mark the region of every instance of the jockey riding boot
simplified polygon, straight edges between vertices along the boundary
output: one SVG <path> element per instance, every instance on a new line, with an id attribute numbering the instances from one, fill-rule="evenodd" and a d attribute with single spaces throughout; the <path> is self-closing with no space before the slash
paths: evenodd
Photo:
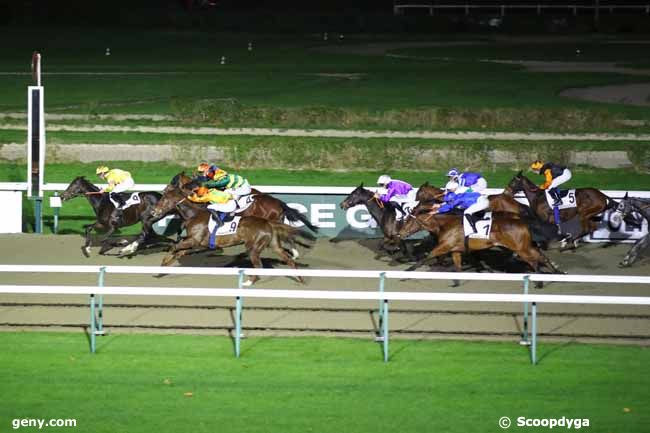
<path id="1" fill-rule="evenodd" d="M 476 224 L 474 220 L 474 216 L 471 214 L 464 214 L 465 217 L 469 223 L 475 233 L 477 233 Z"/>
<path id="2" fill-rule="evenodd" d="M 220 228 L 224 224 L 222 220 L 222 212 L 216 211 L 218 210 L 210 209 L 208 207 L 207 211 L 208 210 L 214 220 L 216 224 L 215 230 L 216 229 Z"/>
<path id="3" fill-rule="evenodd" d="M 554 200 L 553 206 L 560 206 L 562 202 L 558 188 L 553 188 L 549 190 L 549 192 L 551 196 Z"/>
<path id="4" fill-rule="evenodd" d="M 116 217 L 121 217 L 123 213 L 123 208 L 125 204 L 125 200 L 123 199 L 119 193 L 111 193 L 110 197 L 117 203 L 117 205 L 115 213 Z"/>

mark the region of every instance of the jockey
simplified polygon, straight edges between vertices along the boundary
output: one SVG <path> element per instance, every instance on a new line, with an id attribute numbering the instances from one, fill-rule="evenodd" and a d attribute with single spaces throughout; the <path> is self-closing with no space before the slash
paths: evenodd
<path id="1" fill-rule="evenodd" d="M 389 201 L 398 201 L 402 202 L 412 200 L 410 196 L 414 190 L 412 186 L 406 182 L 399 180 L 390 178 L 390 176 L 384 174 L 379 177 L 377 181 L 378 189 L 375 195 L 378 199 L 385 203 Z"/>
<path id="2" fill-rule="evenodd" d="M 235 206 L 230 193 L 216 189 L 211 189 L 204 186 L 195 188 L 193 191 L 195 193 L 187 197 L 190 201 L 198 203 L 210 203 L 207 207 L 207 209 L 213 217 L 216 223 L 216 229 L 222 226 L 225 215 L 235 210 Z"/>
<path id="3" fill-rule="evenodd" d="M 558 186 L 570 180 L 572 175 L 570 170 L 564 166 L 549 162 L 545 163 L 539 159 L 530 164 L 531 169 L 541 175 L 545 176 L 545 182 L 538 187 L 544 190 L 548 189 L 549 193 L 554 200 L 553 206 L 558 206 L 561 204 L 561 200 Z"/>
<path id="4" fill-rule="evenodd" d="M 125 205 L 125 200 L 118 194 L 125 191 L 126 191 L 134 186 L 134 180 L 129 172 L 115 168 L 110 170 L 105 166 L 98 166 L 95 173 L 103 180 L 105 180 L 109 185 L 105 188 L 99 191 L 109 193 L 109 197 L 118 204 L 117 210 L 119 214 L 122 210 L 121 208 Z"/>
<path id="5" fill-rule="evenodd" d="M 196 171 L 198 175 L 196 178 L 200 183 L 203 183 L 214 179 L 214 176 L 218 169 L 216 165 L 205 162 L 201 162 L 197 167 Z"/>
<path id="6" fill-rule="evenodd" d="M 239 175 L 226 173 L 228 172 L 215 166 L 208 171 L 207 177 L 211 177 L 211 179 L 203 183 L 203 186 L 219 189 L 230 194 L 235 202 L 235 206 L 237 206 L 237 201 L 240 197 L 251 194 L 251 187 L 248 180 Z"/>
<path id="7" fill-rule="evenodd" d="M 458 169 L 453 168 L 446 174 L 449 179 L 445 189 L 450 191 L 450 187 L 457 183 L 457 190 L 453 190 L 457 193 L 462 193 L 468 191 L 481 192 L 487 188 L 487 181 L 479 172 L 465 172 L 461 173 Z"/>
<path id="8" fill-rule="evenodd" d="M 456 183 L 450 185 L 450 191 L 445 194 L 444 199 L 445 203 L 438 209 L 438 213 L 444 213 L 449 212 L 455 208 L 459 208 L 464 209 L 463 215 L 467 220 L 475 233 L 477 233 L 476 224 L 474 218 L 474 214 L 489 207 L 489 201 L 487 197 L 478 192 L 469 190 L 460 193 L 456 192 L 461 188 Z"/>

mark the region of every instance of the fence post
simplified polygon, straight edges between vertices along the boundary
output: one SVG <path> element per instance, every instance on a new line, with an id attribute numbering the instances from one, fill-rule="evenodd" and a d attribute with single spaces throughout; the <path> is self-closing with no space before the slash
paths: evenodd
<path id="1" fill-rule="evenodd" d="M 532 304 L 532 334 L 531 357 L 531 361 L 534 366 L 537 362 L 536 352 L 537 342 L 537 325 L 536 321 L 537 311 L 537 307 L 535 301 Z"/>
<path id="2" fill-rule="evenodd" d="M 54 235 L 58 233 L 59 209 L 59 207 L 54 207 L 53 214 L 54 212 L 53 221 L 53 229 Z M 54 197 L 58 197 L 58 191 L 54 191 Z"/>
<path id="3" fill-rule="evenodd" d="M 376 342 L 381 342 L 384 340 L 383 329 L 383 324 L 385 319 L 384 317 L 383 300 L 379 300 L 379 305 L 378 312 L 379 316 L 378 323 L 377 327 L 379 335 L 375 339 Z M 382 294 L 384 293 L 385 285 L 385 272 L 381 272 L 379 275 L 380 278 L 379 283 L 379 293 Z"/>
<path id="4" fill-rule="evenodd" d="M 241 357 L 240 356 L 241 332 L 241 319 L 243 303 L 241 296 L 237 296 L 236 299 L 235 325 L 235 353 L 237 358 Z M 244 270 L 239 270 L 238 284 L 238 288 L 243 289 Z"/>
<path id="5" fill-rule="evenodd" d="M 383 333 L 382 331 L 383 337 L 383 349 L 384 363 L 388 362 L 389 357 L 388 348 L 389 337 L 388 336 L 388 300 L 384 299 L 383 302 Z"/>
<path id="6" fill-rule="evenodd" d="M 95 335 L 96 330 L 95 307 L 95 295 L 90 293 L 90 345 L 91 353 L 95 354 L 96 348 L 96 333 Z"/>
<path id="7" fill-rule="evenodd" d="M 519 343 L 522 345 L 530 345 L 530 341 L 528 339 L 528 302 L 524 302 L 523 324 L 522 327 L 522 338 Z M 528 295 L 529 289 L 530 276 L 526 275 L 523 279 L 523 283 L 524 295 Z"/>
<path id="8" fill-rule="evenodd" d="M 103 294 L 99 294 L 98 297 L 97 325 L 96 334 L 102 335 L 104 334 L 103 325 Z M 103 289 L 104 285 L 104 278 L 106 267 L 102 266 L 99 271 L 98 282 L 98 287 Z"/>

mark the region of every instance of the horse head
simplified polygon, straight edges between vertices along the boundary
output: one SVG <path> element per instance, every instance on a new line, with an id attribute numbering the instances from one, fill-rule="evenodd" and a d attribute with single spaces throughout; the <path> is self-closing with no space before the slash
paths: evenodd
<path id="1" fill-rule="evenodd" d="M 362 183 L 352 191 L 340 204 L 340 209 L 346 210 L 353 206 L 360 205 L 364 205 L 375 195 L 369 190 L 365 189 L 363 183 Z"/>
<path id="2" fill-rule="evenodd" d="M 434 200 L 438 202 L 442 201 L 445 191 L 432 185 L 431 186 L 427 180 L 424 184 L 419 187 L 416 196 L 416 201 L 425 201 Z"/>
<path id="3" fill-rule="evenodd" d="M 70 183 L 66 189 L 61 195 L 61 199 L 64 201 L 74 198 L 78 196 L 84 195 L 89 192 L 98 192 L 99 188 L 94 185 L 83 176 L 78 176 Z"/>
<path id="4" fill-rule="evenodd" d="M 168 185 L 165 189 L 161 197 L 154 208 L 151 212 L 151 216 L 154 218 L 160 218 L 165 215 L 173 211 L 177 205 L 185 199 L 186 199 L 186 194 L 179 188 Z"/>

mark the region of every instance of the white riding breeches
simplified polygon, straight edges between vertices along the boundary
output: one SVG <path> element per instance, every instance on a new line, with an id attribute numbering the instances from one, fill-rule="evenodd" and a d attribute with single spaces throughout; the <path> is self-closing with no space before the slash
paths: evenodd
<path id="1" fill-rule="evenodd" d="M 239 197 L 247 195 L 251 193 L 251 187 L 248 181 L 244 181 L 239 187 L 233 189 L 231 188 L 225 190 L 225 192 L 229 192 L 233 196 L 236 201 Z"/>
<path id="2" fill-rule="evenodd" d="M 115 185 L 111 192 L 114 193 L 119 193 L 124 192 L 134 187 L 135 184 L 133 179 L 132 178 L 128 178 L 119 184 Z"/>
<path id="3" fill-rule="evenodd" d="M 478 179 L 476 183 L 468 187 L 469 186 L 459 186 L 455 192 L 458 194 L 466 193 L 469 189 L 473 192 L 480 192 L 486 189 L 487 187 L 487 181 L 483 178 L 482 177 Z"/>
<path id="4" fill-rule="evenodd" d="M 475 203 L 468 207 L 464 212 L 464 214 L 473 214 L 479 211 L 487 209 L 489 206 L 489 201 L 487 197 L 485 196 L 480 196 Z"/>
<path id="5" fill-rule="evenodd" d="M 395 195 L 388 201 L 399 202 L 397 203 L 410 202 L 414 202 L 417 192 L 417 190 L 413 189 L 406 194 L 402 195 Z"/>
<path id="6" fill-rule="evenodd" d="M 227 213 L 233 212 L 236 208 L 236 203 L 234 200 L 230 200 L 226 203 L 214 203 L 207 206 L 208 209 L 216 210 L 217 211 Z"/>
<path id="7" fill-rule="evenodd" d="M 563 173 L 559 176 L 553 179 L 549 187 L 550 188 L 555 188 L 571 179 L 572 175 L 569 169 L 564 169 Z"/>

